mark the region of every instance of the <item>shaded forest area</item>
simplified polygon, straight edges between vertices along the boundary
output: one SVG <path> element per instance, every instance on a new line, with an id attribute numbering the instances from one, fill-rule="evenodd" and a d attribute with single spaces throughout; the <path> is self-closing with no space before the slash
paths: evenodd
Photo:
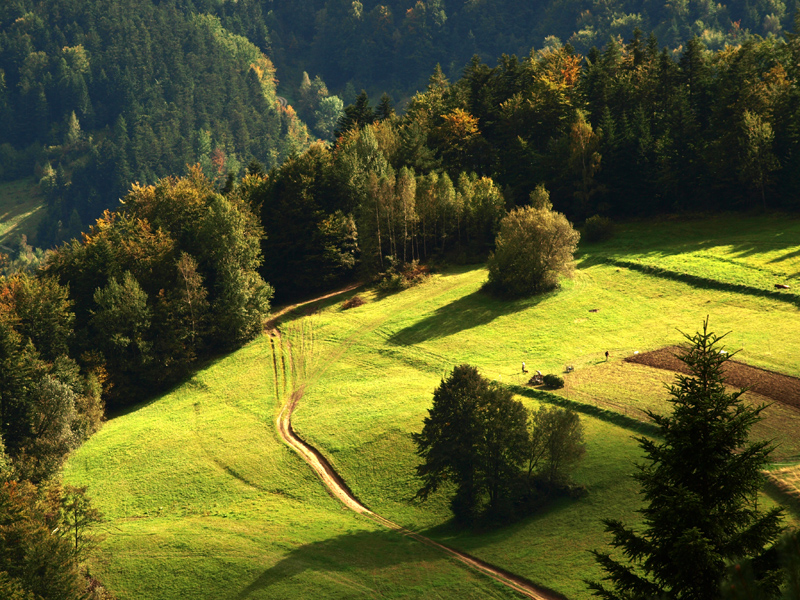
<path id="1" fill-rule="evenodd" d="M 308 132 L 291 109 L 282 108 L 275 98 L 275 68 L 269 59 L 246 38 L 230 33 L 215 16 L 196 13 L 173 2 L 159 3 L 148 0 L 17 0 L 0 5 L 0 179 L 13 179 L 35 174 L 43 179 L 49 213 L 40 230 L 36 244 L 45 247 L 79 235 L 107 208 L 114 207 L 135 180 L 145 185 L 167 175 L 185 172 L 187 164 L 201 163 L 207 176 L 224 180 L 229 172 L 237 173 L 253 158 L 271 167 L 308 145 Z"/>
<path id="2" fill-rule="evenodd" d="M 681 0 L 674 2 L 654 2 L 650 0 L 545 0 L 534 2 L 516 2 L 509 0 L 363 0 L 241 0 L 218 7 L 232 31 L 248 36 L 256 45 L 264 43 L 286 81 L 299 82 L 303 70 L 319 75 L 350 104 L 358 90 L 386 91 L 403 100 L 425 85 L 424 77 L 439 62 L 448 76 L 455 77 L 474 54 L 486 63 L 503 54 L 526 55 L 532 47 L 539 47 L 556 37 L 582 53 L 607 44 L 610 38 L 628 39 L 635 28 L 653 32 L 664 45 L 679 52 L 688 39 L 697 36 L 711 49 L 721 49 L 726 44 L 740 43 L 748 34 L 777 35 L 791 28 L 795 7 L 791 0 L 730 0 L 721 4 L 704 0 Z M 260 16 L 269 32 L 255 31 L 250 23 Z M 194 4 L 213 11 L 212 2 Z"/>
<path id="3" fill-rule="evenodd" d="M 268 170 L 306 149 L 314 136 L 329 141 L 350 126 L 335 127 L 346 102 L 359 111 L 358 89 L 385 90 L 410 102 L 400 129 L 415 121 L 433 160 L 389 158 L 394 169 L 415 168 L 416 174 L 445 171 L 454 183 L 462 172 L 492 177 L 510 205 L 519 204 L 537 183 L 546 182 L 559 208 L 576 214 L 641 209 L 675 210 L 687 206 L 689 193 L 728 195 L 740 205 L 746 192 L 756 194 L 767 205 L 767 191 L 788 195 L 792 182 L 780 176 L 796 165 L 793 42 L 782 37 L 794 10 L 778 0 L 713 5 L 708 3 L 539 3 L 418 1 L 414 5 L 329 1 L 95 0 L 15 0 L 0 7 L 0 180 L 36 175 L 48 200 L 48 214 L 41 224 L 35 244 L 44 248 L 79 235 L 107 208 L 113 208 L 133 182 L 150 183 L 199 162 L 206 176 L 222 188 L 231 172 L 238 177 L 254 159 Z M 586 156 L 581 157 L 583 207 L 566 206 L 563 199 L 572 183 L 559 169 L 570 151 L 566 139 L 578 110 L 584 111 Z M 448 87 L 436 106 L 417 108 L 433 98 L 430 91 L 413 96 L 438 62 L 435 86 Z M 290 105 L 277 102 L 274 61 L 280 68 Z M 385 95 L 377 112 L 383 120 L 392 113 Z M 352 198 L 337 208 L 348 214 L 356 202 Z M 653 31 L 652 39 L 633 32 L 636 27 Z M 485 64 L 502 54 L 497 68 Z M 450 87 L 446 76 L 462 77 Z"/>

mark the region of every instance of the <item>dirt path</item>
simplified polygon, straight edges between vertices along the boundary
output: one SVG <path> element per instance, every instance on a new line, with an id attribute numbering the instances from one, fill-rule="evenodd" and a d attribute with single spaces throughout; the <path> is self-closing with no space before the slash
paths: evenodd
<path id="1" fill-rule="evenodd" d="M 269 332 L 275 328 L 279 319 L 286 314 L 302 306 L 315 303 L 336 296 L 352 291 L 362 286 L 363 282 L 358 282 L 325 295 L 301 302 L 283 307 L 276 312 L 271 314 L 265 325 L 265 331 Z"/>
<path id="2" fill-rule="evenodd" d="M 312 468 L 322 480 L 333 496 L 356 513 L 364 515 L 386 527 L 446 553 L 470 567 L 477 570 L 525 596 L 537 600 L 559 600 L 564 597 L 543 590 L 520 577 L 511 574 L 460 551 L 455 550 L 405 528 L 371 511 L 356 500 L 342 479 L 323 456 L 314 448 L 297 437 L 291 426 L 291 415 L 302 395 L 302 389 L 294 392 L 286 403 L 276 421 L 276 425 L 282 437 Z"/>
<path id="3" fill-rule="evenodd" d="M 453 549 L 403 527 L 369 510 L 356 499 L 344 481 L 320 452 L 299 438 L 293 430 L 291 423 L 292 414 L 303 395 L 304 389 L 301 385 L 290 394 L 276 420 L 276 426 L 283 440 L 305 460 L 317 474 L 333 496 L 345 506 L 356 513 L 366 516 L 381 525 L 443 552 L 471 568 L 484 574 L 524 596 L 536 600 L 563 600 L 564 596 L 541 589 L 523 578 L 510 573 L 467 554 Z M 272 316 L 268 324 L 269 335 L 280 340 L 280 334 L 275 327 L 278 319 L 283 315 L 301 306 L 319 301 L 355 289 L 359 283 L 345 289 L 308 301 L 285 307 Z M 277 360 L 273 343 L 273 364 L 277 365 Z"/>

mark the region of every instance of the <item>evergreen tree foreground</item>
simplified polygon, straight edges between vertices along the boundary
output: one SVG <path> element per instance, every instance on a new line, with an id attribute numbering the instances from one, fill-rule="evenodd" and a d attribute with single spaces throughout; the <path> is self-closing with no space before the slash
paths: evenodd
<path id="1" fill-rule="evenodd" d="M 615 558 L 605 552 L 591 551 L 605 572 L 604 583 L 588 582 L 595 596 L 609 600 L 664 598 L 679 600 L 713 600 L 724 597 L 721 585 L 731 564 L 762 556 L 781 533 L 782 508 L 760 510 L 757 503 L 763 479 L 760 471 L 767 465 L 773 447 L 769 441 L 749 442 L 749 432 L 766 406 L 750 407 L 742 399 L 743 389 L 729 394 L 724 387 L 723 366 L 731 357 L 719 343 L 724 337 L 709 331 L 707 318 L 701 332 L 686 336 L 689 344 L 680 358 L 690 368 L 691 376 L 678 375 L 676 383 L 668 389 L 674 409 L 670 416 L 647 413 L 661 430 L 661 441 L 640 437 L 638 441 L 647 459 L 634 476 L 641 484 L 646 506 L 639 511 L 644 517 L 644 529 L 638 532 L 613 519 L 604 520 L 606 531 L 612 535 L 611 545 L 617 550 Z M 777 592 L 780 576 L 777 569 L 766 567 L 758 575 L 756 583 L 761 590 Z"/>

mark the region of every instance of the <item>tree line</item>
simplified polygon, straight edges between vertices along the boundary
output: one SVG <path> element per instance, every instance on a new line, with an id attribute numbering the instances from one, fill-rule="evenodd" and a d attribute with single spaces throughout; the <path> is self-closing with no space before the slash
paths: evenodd
<path id="1" fill-rule="evenodd" d="M 403 115 L 396 115 L 387 96 L 374 108 L 364 91 L 342 112 L 334 145 L 319 143 L 271 171 L 256 195 L 265 231 L 263 276 L 287 295 L 309 293 L 358 273 L 375 274 L 394 264 L 447 256 L 450 260 L 482 260 L 492 248 L 499 224 L 508 209 L 536 204 L 539 193 L 546 194 L 555 209 L 576 222 L 602 214 L 590 224 L 607 223 L 603 218 L 643 216 L 683 210 L 766 209 L 798 210 L 800 91 L 800 38 L 750 38 L 741 45 L 708 51 L 696 37 L 676 56 L 638 32 L 625 44 L 613 42 L 582 57 L 568 45 L 550 45 L 521 58 L 504 55 L 493 68 L 474 58 L 460 79 L 451 83 L 437 67 L 424 91 L 411 98 Z"/>
<path id="2" fill-rule="evenodd" d="M 698 35 L 707 47 L 717 50 L 740 43 L 750 34 L 779 36 L 791 27 L 796 5 L 782 0 L 731 0 L 724 3 L 698 2 L 667 3 L 612 0 L 601 4 L 578 0 L 559 0 L 521 3 L 508 0 L 485 2 L 457 2 L 442 0 L 390 0 L 380 1 L 311 0 L 295 1 L 240 0 L 215 10 L 225 13 L 226 26 L 258 43 L 266 39 L 262 32 L 247 34 L 248 16 L 260 15 L 268 30 L 266 34 L 271 54 L 287 81 L 299 82 L 303 71 L 321 75 L 348 104 L 360 89 L 388 91 L 398 98 L 407 98 L 424 85 L 424 78 L 438 62 L 450 76 L 455 76 L 474 54 L 486 62 L 503 53 L 523 55 L 546 39 L 562 40 L 583 53 L 606 44 L 610 38 L 627 38 L 635 28 L 653 32 L 671 50 L 682 48 L 686 40 Z"/>
<path id="3" fill-rule="evenodd" d="M 493 242 L 495 230 L 505 212 L 505 204 L 501 192 L 490 178 L 462 172 L 454 179 L 444 172 L 414 167 L 414 162 L 399 158 L 406 152 L 424 151 L 392 120 L 348 131 L 334 148 L 317 143 L 301 156 L 291 158 L 267 176 L 259 187 L 253 189 L 251 203 L 259 206 L 266 236 L 262 244 L 264 259 L 263 274 L 284 297 L 316 291 L 359 274 L 372 275 L 385 270 L 396 260 L 403 262 L 422 261 L 451 251 L 484 256 Z"/>
<path id="4" fill-rule="evenodd" d="M 525 204 L 536 185 L 544 182 L 557 209 L 576 219 L 600 214 L 629 216 L 685 209 L 713 210 L 754 207 L 797 209 L 798 160 L 796 124 L 800 116 L 800 97 L 797 84 L 800 41 L 792 35 L 787 39 L 749 37 L 744 43 L 716 51 L 707 50 L 698 38 L 692 38 L 677 56 L 660 47 L 656 38 L 636 32 L 625 45 L 612 40 L 602 51 L 593 49 L 583 58 L 568 45 L 551 45 L 523 57 L 503 56 L 492 69 L 475 57 L 459 80 L 451 84 L 436 70 L 426 91 L 411 98 L 405 119 L 419 123 L 433 156 L 444 170 L 468 169 L 493 178 L 512 204 Z"/>

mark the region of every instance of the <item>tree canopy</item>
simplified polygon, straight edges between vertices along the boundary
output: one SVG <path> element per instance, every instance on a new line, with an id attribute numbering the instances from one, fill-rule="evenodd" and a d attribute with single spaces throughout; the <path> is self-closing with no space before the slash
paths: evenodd
<path id="1" fill-rule="evenodd" d="M 233 348 L 260 333 L 273 291 L 256 272 L 262 261 L 260 245 L 262 230 L 248 203 L 235 194 L 223 197 L 198 167 L 182 178 L 165 178 L 150 186 L 134 186 L 117 212 L 106 211 L 80 243 L 74 240 L 49 255 L 44 271 L 69 286 L 69 295 L 76 309 L 75 350 L 108 370 L 111 401 L 127 402 L 158 389 L 184 375 L 197 358 L 210 351 Z M 258 184 L 258 175 L 242 186 L 247 189 Z"/>
<path id="2" fill-rule="evenodd" d="M 293 152 L 301 152 L 310 141 L 308 131 L 291 109 L 277 102 L 275 68 L 265 52 L 263 20 L 238 34 L 225 27 L 213 10 L 203 13 L 182 2 L 159 3 L 148 0 L 27 0 L 4 3 L 0 20 L 0 180 L 36 175 L 44 178 L 49 214 L 42 222 L 36 244 L 45 247 L 79 235 L 107 208 L 114 208 L 133 182 L 152 185 L 160 177 L 184 173 L 187 164 L 201 163 L 207 177 L 224 179 L 230 171 L 238 174 L 253 157 L 272 168 Z M 244 37 L 249 34 L 259 45 Z"/>
<path id="3" fill-rule="evenodd" d="M 529 415 L 522 403 L 514 399 L 510 390 L 481 376 L 474 366 L 460 365 L 434 390 L 432 405 L 421 432 L 411 434 L 422 462 L 415 471 L 423 483 L 416 496 L 424 500 L 446 484 L 455 485 L 450 507 L 458 520 L 468 522 L 480 517 L 508 518 L 543 495 L 547 496 L 569 480 L 569 472 L 583 454 L 582 429 L 577 414 L 554 407 L 543 407 Z"/>
<path id="4" fill-rule="evenodd" d="M 570 274 L 573 268 L 573 257 L 580 234 L 573 229 L 565 216 L 545 206 L 541 208 L 524 207 L 513 210 L 502 220 L 497 238 L 495 251 L 489 256 L 488 267 L 489 271 L 488 288 L 498 294 L 512 296 L 523 296 L 551 289 L 557 285 L 559 276 Z"/>

